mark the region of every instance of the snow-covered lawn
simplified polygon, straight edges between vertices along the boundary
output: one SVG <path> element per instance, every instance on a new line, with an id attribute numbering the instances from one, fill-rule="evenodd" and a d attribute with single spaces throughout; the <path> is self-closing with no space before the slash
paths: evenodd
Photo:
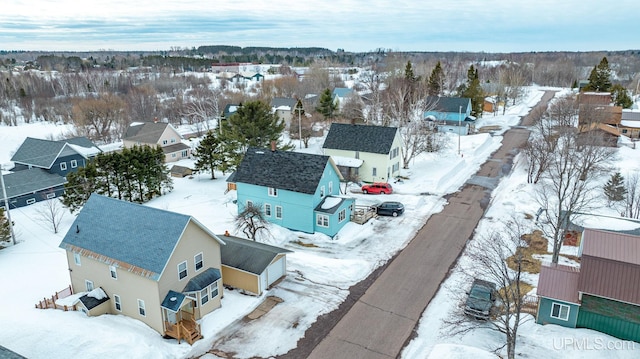
<path id="1" fill-rule="evenodd" d="M 59 234 L 53 234 L 47 223 L 40 221 L 37 212 L 38 204 L 11 211 L 19 244 L 0 250 L 0 271 L 3 275 L 0 296 L 0 344 L 30 358 L 110 357 L 145 358 L 182 358 L 204 355 L 215 342 L 216 349 L 234 353 L 237 358 L 266 357 L 285 353 L 293 348 L 319 315 L 332 311 L 347 297 L 349 287 L 357 283 L 403 248 L 432 213 L 438 212 L 446 204 L 442 195 L 457 191 L 499 145 L 502 137 L 480 134 L 461 138 L 461 157 L 457 153 L 457 137 L 452 136 L 449 150 L 437 155 L 425 154 L 414 160 L 404 174 L 409 179 L 394 184 L 394 194 L 385 197 L 352 193 L 358 204 L 370 204 L 383 200 L 397 200 L 405 204 L 406 211 L 401 217 L 375 219 L 361 226 L 350 222 L 333 240 L 325 236 L 293 232 L 274 225 L 261 241 L 294 250 L 288 257 L 287 278 L 261 297 L 244 296 L 236 291 L 226 290 L 220 308 L 204 318 L 201 323 L 204 338 L 192 346 L 163 338 L 141 322 L 121 315 L 86 316 L 82 313 L 35 309 L 34 305 L 40 300 L 69 285 L 66 257 L 58 245 L 73 220 L 73 215 L 66 214 Z M 460 276 L 454 271 L 425 312 L 416 337 L 403 353 L 403 358 L 493 358 L 489 351 L 501 345 L 502 338 L 496 333 L 481 329 L 462 337 L 440 336 L 441 319 L 456 305 L 451 292 Z M 226 183 L 221 173 L 215 181 L 204 174 L 191 178 L 175 178 L 173 192 L 152 201 L 147 205 L 193 216 L 215 233 L 234 232 L 233 219 L 236 209 L 234 191 L 225 194 Z M 586 338 L 590 341 L 615 339 L 593 331 L 567 329 L 555 326 L 539 326 L 530 321 L 521 328 L 517 351 L 530 358 L 599 357 L 597 351 L 585 352 L 555 345 L 554 338 Z M 522 166 L 517 160 L 512 175 L 502 179 L 487 215 L 490 220 L 512 212 L 535 213 L 536 208 L 528 195 L 530 188 L 525 182 Z M 6 163 L 26 136 L 45 138 L 51 133 L 67 132 L 65 127 L 32 124 L 13 128 L 0 126 L 0 163 Z M 484 117 L 476 126 L 496 124 L 507 127 L 515 124 L 542 96 L 542 90 L 533 87 L 520 105 L 508 108 L 505 115 Z M 262 318 L 248 322 L 242 321 L 269 294 L 284 299 Z M 608 356 L 622 358 L 637 357 L 637 351 L 619 350 Z M 320 153 L 322 139 L 314 139 L 306 152 Z M 635 152 L 624 155 L 640 158 Z"/>

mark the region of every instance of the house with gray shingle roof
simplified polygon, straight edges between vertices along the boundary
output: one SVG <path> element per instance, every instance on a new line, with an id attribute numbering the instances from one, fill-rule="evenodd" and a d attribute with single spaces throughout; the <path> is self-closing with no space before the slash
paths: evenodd
<path id="1" fill-rule="evenodd" d="M 332 123 L 323 146 L 324 155 L 329 155 L 338 165 L 342 174 L 346 179 L 357 182 L 388 182 L 399 175 L 402 161 L 402 142 L 400 131 L 395 127 L 371 126 L 350 124 Z"/>
<path id="2" fill-rule="evenodd" d="M 286 254 L 293 251 L 262 243 L 232 236 L 227 234 L 218 236 L 226 243 L 221 249 L 223 285 L 234 287 L 255 295 L 260 295 L 276 282 L 286 275 Z"/>
<path id="3" fill-rule="evenodd" d="M 130 125 L 125 133 L 123 140 L 123 144 L 125 148 L 131 148 L 134 146 L 141 146 L 145 145 L 153 147 L 160 146 L 165 156 L 165 162 L 172 162 L 191 157 L 191 147 L 182 142 L 182 137 L 173 126 L 167 123 L 153 121 L 155 122 L 135 122 Z"/>
<path id="4" fill-rule="evenodd" d="M 10 173 L 4 175 L 5 187 L 10 209 L 17 208 L 32 204 L 38 202 L 62 196 L 64 193 L 64 185 L 67 181 L 64 177 L 57 174 L 52 174 L 41 168 L 34 168 Z M 5 207 L 4 200 L 0 197 L 0 206 Z"/>
<path id="5" fill-rule="evenodd" d="M 222 289 L 220 247 L 225 243 L 193 217 L 98 195 L 93 193 L 76 218 L 60 245 L 66 252 L 73 293 L 90 292 L 96 288 L 101 288 L 109 299 L 98 304 L 103 309 L 96 309 L 99 313 L 122 314 L 142 321 L 161 334 L 192 342 L 200 335 L 196 321 L 221 306 Z M 184 328 L 191 328 L 186 337 Z"/>
<path id="6" fill-rule="evenodd" d="M 469 98 L 449 97 L 427 96 L 425 100 L 429 109 L 424 114 L 424 119 L 428 121 L 432 126 L 437 127 L 439 132 L 451 132 L 460 135 L 468 135 L 474 125 L 475 119 L 471 115 L 471 101 Z"/>
<path id="7" fill-rule="evenodd" d="M 348 88 L 334 88 L 332 92 L 332 97 L 333 101 L 337 106 L 340 111 L 343 107 L 345 102 L 349 96 L 357 95 L 352 89 Z"/>
<path id="8" fill-rule="evenodd" d="M 295 115 L 297 121 L 297 113 L 295 113 L 296 105 L 298 104 L 298 100 L 294 98 L 276 97 L 271 100 L 271 106 L 272 110 L 276 115 L 280 119 L 284 122 L 287 129 L 291 128 L 290 127 L 293 116 Z"/>
<path id="9" fill-rule="evenodd" d="M 266 149 L 251 147 L 246 152 L 240 164 L 232 176 L 237 192 L 238 213 L 242 213 L 250 205 L 261 209 L 269 222 L 294 230 L 310 233 L 319 232 L 332 237 L 350 220 L 354 199 L 340 194 L 340 183 L 342 177 L 334 162 L 327 156 L 297 152 Z"/>

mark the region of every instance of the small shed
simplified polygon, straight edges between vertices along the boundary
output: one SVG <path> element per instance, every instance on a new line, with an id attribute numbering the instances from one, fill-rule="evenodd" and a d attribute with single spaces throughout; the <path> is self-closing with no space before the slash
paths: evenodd
<path id="1" fill-rule="evenodd" d="M 185 177 L 190 176 L 193 174 L 193 170 L 190 168 L 183 166 L 178 165 L 174 165 L 173 167 L 172 165 L 170 172 L 172 177 L 178 177 L 182 178 Z"/>
<path id="2" fill-rule="evenodd" d="M 292 251 L 258 242 L 228 235 L 219 235 L 220 239 L 226 243 L 221 247 L 222 275 L 224 285 L 240 289 L 251 294 L 260 295 L 277 281 L 286 275 L 286 254 Z"/>

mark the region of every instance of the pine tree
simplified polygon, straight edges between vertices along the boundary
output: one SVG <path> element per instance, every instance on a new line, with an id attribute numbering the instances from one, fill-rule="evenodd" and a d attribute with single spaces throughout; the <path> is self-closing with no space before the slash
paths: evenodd
<path id="1" fill-rule="evenodd" d="M 472 109 L 471 114 L 474 116 L 478 117 L 482 115 L 482 108 L 484 100 L 484 94 L 479 80 L 478 71 L 472 64 L 467 73 L 467 83 L 461 87 L 459 91 L 462 97 L 470 98 L 471 100 Z"/>
<path id="2" fill-rule="evenodd" d="M 196 160 L 195 165 L 195 169 L 198 171 L 211 171 L 211 179 L 215 179 L 215 175 L 214 170 L 218 168 L 222 164 L 224 157 L 224 153 L 222 153 L 222 144 L 216 132 L 208 131 L 204 138 L 200 142 L 193 155 Z"/>
<path id="3" fill-rule="evenodd" d="M 607 58 L 603 57 L 599 64 L 593 68 L 590 74 L 589 78 L 589 82 L 584 88 L 585 91 L 606 92 L 610 92 L 612 84 L 611 81 L 611 70 L 609 66 Z"/>
<path id="4" fill-rule="evenodd" d="M 626 189 L 623 176 L 619 172 L 615 172 L 607 182 L 604 187 L 604 193 L 609 203 L 614 202 L 618 202 L 623 201 L 626 197 L 627 190 Z"/>
<path id="5" fill-rule="evenodd" d="M 5 208 L 1 207 L 0 208 L 0 242 L 7 241 L 11 238 L 11 233 L 9 220 L 5 214 Z"/>
<path id="6" fill-rule="evenodd" d="M 445 76 L 439 60 L 436 65 L 432 71 L 430 76 L 428 80 L 427 91 L 430 96 L 438 96 L 442 94 L 444 83 Z"/>
<path id="7" fill-rule="evenodd" d="M 627 109 L 633 105 L 633 101 L 629 95 L 627 89 L 620 84 L 616 84 L 611 87 L 612 96 L 614 101 L 615 106 L 620 106 Z"/>
<path id="8" fill-rule="evenodd" d="M 318 106 L 316 107 L 316 111 L 323 115 L 325 120 L 335 117 L 337 109 L 337 105 L 334 103 L 330 89 L 326 88 L 323 92 L 320 97 Z"/>

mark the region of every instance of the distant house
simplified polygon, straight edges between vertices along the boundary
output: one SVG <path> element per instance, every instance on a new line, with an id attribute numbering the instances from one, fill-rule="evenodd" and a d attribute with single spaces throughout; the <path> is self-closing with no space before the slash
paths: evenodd
<path id="1" fill-rule="evenodd" d="M 343 107 L 345 102 L 349 96 L 351 96 L 356 93 L 351 89 L 349 88 L 335 88 L 332 92 L 332 98 L 334 103 L 338 106 L 338 110 L 341 110 Z"/>
<path id="2" fill-rule="evenodd" d="M 353 198 L 340 195 L 339 185 L 342 178 L 338 169 L 329 156 L 251 147 L 246 152 L 243 159 L 234 173 L 227 181 L 233 180 L 236 185 L 238 209 L 239 214 L 249 205 L 259 206 L 268 221 L 289 229 L 309 233 L 320 232 L 332 237 L 350 220 L 354 202 Z"/>
<path id="3" fill-rule="evenodd" d="M 263 80 L 264 80 L 264 76 L 260 73 L 256 72 L 245 72 L 243 70 L 240 74 L 244 80 L 254 82 L 259 82 Z"/>
<path id="4" fill-rule="evenodd" d="M 332 123 L 323 146 L 323 154 L 331 156 L 340 169 L 343 177 L 368 182 L 386 182 L 400 175 L 400 169 L 402 162 L 402 140 L 398 128 L 394 127 L 372 126 Z"/>
<path id="5" fill-rule="evenodd" d="M 161 334 L 191 343 L 201 337 L 197 320 L 221 306 L 222 291 L 220 246 L 225 243 L 192 217 L 94 194 L 92 193 L 59 246 L 66 251 L 73 293 L 87 292 L 87 296 L 80 306 L 89 315 L 105 313 L 125 315 L 143 322 Z M 99 296 L 92 292 L 100 287 Z"/>
<path id="6" fill-rule="evenodd" d="M 640 236 L 585 228 L 580 245 L 581 264 L 579 268 L 557 265 L 542 265 L 537 291 L 539 302 L 536 322 L 539 324 L 555 324 L 572 328 L 586 328 L 596 330 L 626 340 L 640 341 L 640 276 Z"/>
<path id="7" fill-rule="evenodd" d="M 160 146 L 165 156 L 165 162 L 172 162 L 191 157 L 191 148 L 182 142 L 182 137 L 171 124 L 153 121 L 155 122 L 136 122 L 131 124 L 128 128 L 123 139 L 123 144 L 125 148 L 131 148 L 135 146 L 149 146 L 153 147 Z"/>
<path id="8" fill-rule="evenodd" d="M 623 109 L 621 115 L 621 122 L 619 127 L 621 134 L 633 139 L 640 139 L 640 111 L 636 111 Z"/>
<path id="9" fill-rule="evenodd" d="M 449 97 L 427 96 L 426 101 L 430 109 L 424 113 L 424 119 L 428 121 L 441 132 L 450 132 L 461 135 L 468 135 L 472 129 L 475 120 L 471 115 L 471 101 L 469 98 Z"/>
<path id="10" fill-rule="evenodd" d="M 102 151 L 86 137 L 80 137 L 57 141 L 38 139 L 27 137 L 10 160 L 14 162 L 14 167 L 9 174 L 4 175 L 5 185 L 10 208 L 16 208 L 32 204 L 41 201 L 61 196 L 64 192 L 64 185 L 67 181 L 65 177 L 69 172 L 76 172 L 78 168 L 86 166 L 87 162 Z M 0 203 L 4 204 L 4 200 L 0 199 Z"/>
<path id="11" fill-rule="evenodd" d="M 276 282 L 286 275 L 286 254 L 292 251 L 285 249 L 250 240 L 239 238 L 225 234 L 218 236 L 226 243 L 221 248 L 222 272 L 223 284 L 227 286 L 233 287 L 255 295 L 260 295 Z"/>
<path id="12" fill-rule="evenodd" d="M 276 97 L 272 99 L 271 104 L 272 111 L 275 113 L 278 118 L 284 122 L 287 129 L 289 129 L 293 116 L 295 115 L 297 121 L 297 113 L 294 113 L 298 100 L 294 98 Z"/>

